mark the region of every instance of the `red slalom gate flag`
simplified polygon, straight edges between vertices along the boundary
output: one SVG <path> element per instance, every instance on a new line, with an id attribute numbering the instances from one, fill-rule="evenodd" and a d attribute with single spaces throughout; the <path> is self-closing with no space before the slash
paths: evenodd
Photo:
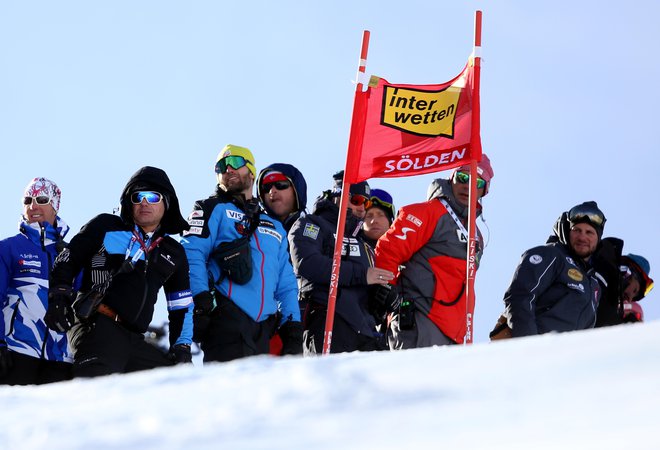
<path id="1" fill-rule="evenodd" d="M 474 89 L 474 58 L 471 59 L 459 76 L 443 84 L 425 85 L 393 84 L 382 78 L 372 76 L 367 91 L 359 92 L 352 124 L 358 125 L 349 143 L 347 165 L 352 168 L 348 182 L 355 183 L 371 178 L 405 177 L 448 170 L 469 163 L 471 159 L 479 161 L 481 157 L 479 130 L 473 130 L 473 114 L 478 114 L 478 89 Z"/>

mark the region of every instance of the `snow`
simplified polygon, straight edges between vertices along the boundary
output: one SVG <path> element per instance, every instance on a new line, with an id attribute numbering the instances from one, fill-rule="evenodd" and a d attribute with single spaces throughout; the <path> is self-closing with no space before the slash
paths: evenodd
<path id="1" fill-rule="evenodd" d="M 84 379 L 43 386 L 0 386 L 2 449 L 218 448 L 231 449 L 401 449 L 418 448 L 475 449 L 658 449 L 656 422 L 660 396 L 660 321 L 647 323 L 462 346 L 440 347 L 393 352 L 353 353 L 310 358 L 261 356 L 225 363 L 187 365 L 130 374 Z"/>

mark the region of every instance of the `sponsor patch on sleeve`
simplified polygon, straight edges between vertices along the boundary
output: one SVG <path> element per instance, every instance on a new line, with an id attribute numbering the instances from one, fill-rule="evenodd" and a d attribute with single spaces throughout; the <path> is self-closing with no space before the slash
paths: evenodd
<path id="1" fill-rule="evenodd" d="M 578 269 L 572 268 L 568 270 L 568 276 L 572 279 L 578 282 L 582 281 L 584 277 L 583 276 L 581 272 Z"/>
<path id="2" fill-rule="evenodd" d="M 185 236 L 192 235 L 201 235 L 202 233 L 203 228 L 201 227 L 191 227 L 188 231 L 184 231 L 183 235 Z"/>
<path id="3" fill-rule="evenodd" d="M 318 238 L 319 230 L 320 232 L 320 227 L 316 225 L 309 223 L 304 226 L 305 227 L 303 231 L 303 236 L 309 237 L 315 240 Z"/>
<path id="4" fill-rule="evenodd" d="M 409 214 L 406 216 L 406 220 L 411 222 L 417 226 L 418 227 L 419 227 L 423 224 L 422 220 L 411 214 Z"/>
<path id="5" fill-rule="evenodd" d="M 529 262 L 532 264 L 537 264 L 541 263 L 543 259 L 540 255 L 534 254 L 529 257 Z"/>

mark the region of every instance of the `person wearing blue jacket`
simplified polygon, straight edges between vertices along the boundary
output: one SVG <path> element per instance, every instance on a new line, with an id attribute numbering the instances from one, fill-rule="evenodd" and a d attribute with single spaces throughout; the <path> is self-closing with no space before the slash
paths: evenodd
<path id="1" fill-rule="evenodd" d="M 215 171 L 218 183 L 214 195 L 204 200 L 197 201 L 188 219 L 190 229 L 181 240 L 190 264 L 191 289 L 194 297 L 194 340 L 201 343 L 205 362 L 226 361 L 269 352 L 269 342 L 275 331 L 279 332 L 283 345 L 283 354 L 302 354 L 302 333 L 296 280 L 289 258 L 287 234 L 282 224 L 262 210 L 258 200 L 252 194 L 256 176 L 255 160 L 249 149 L 229 144 L 217 156 Z"/>
<path id="2" fill-rule="evenodd" d="M 39 384 L 70 379 L 72 358 L 66 334 L 51 329 L 45 324 L 43 317 L 48 305 L 49 275 L 57 253 L 64 248 L 64 237 L 69 229 L 65 222 L 57 215 L 61 199 L 61 190 L 52 180 L 41 177 L 32 180 L 25 189 L 23 200 L 24 209 L 19 225 L 19 234 L 0 241 L 0 297 L 3 319 L 0 323 L 0 384 Z"/>

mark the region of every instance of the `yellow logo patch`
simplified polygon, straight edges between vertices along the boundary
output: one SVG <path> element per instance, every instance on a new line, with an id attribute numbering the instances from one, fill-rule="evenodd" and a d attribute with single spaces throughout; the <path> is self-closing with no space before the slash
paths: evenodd
<path id="1" fill-rule="evenodd" d="M 568 270 L 568 276 L 572 279 L 578 282 L 579 282 L 583 280 L 583 276 L 581 272 L 577 269 L 572 268 Z"/>
<path id="2" fill-rule="evenodd" d="M 396 87 L 385 86 L 381 123 L 399 130 L 423 136 L 441 136 L 453 138 L 454 132 L 454 124 L 457 106 L 462 88 L 451 86 L 440 91 L 426 91 Z"/>

